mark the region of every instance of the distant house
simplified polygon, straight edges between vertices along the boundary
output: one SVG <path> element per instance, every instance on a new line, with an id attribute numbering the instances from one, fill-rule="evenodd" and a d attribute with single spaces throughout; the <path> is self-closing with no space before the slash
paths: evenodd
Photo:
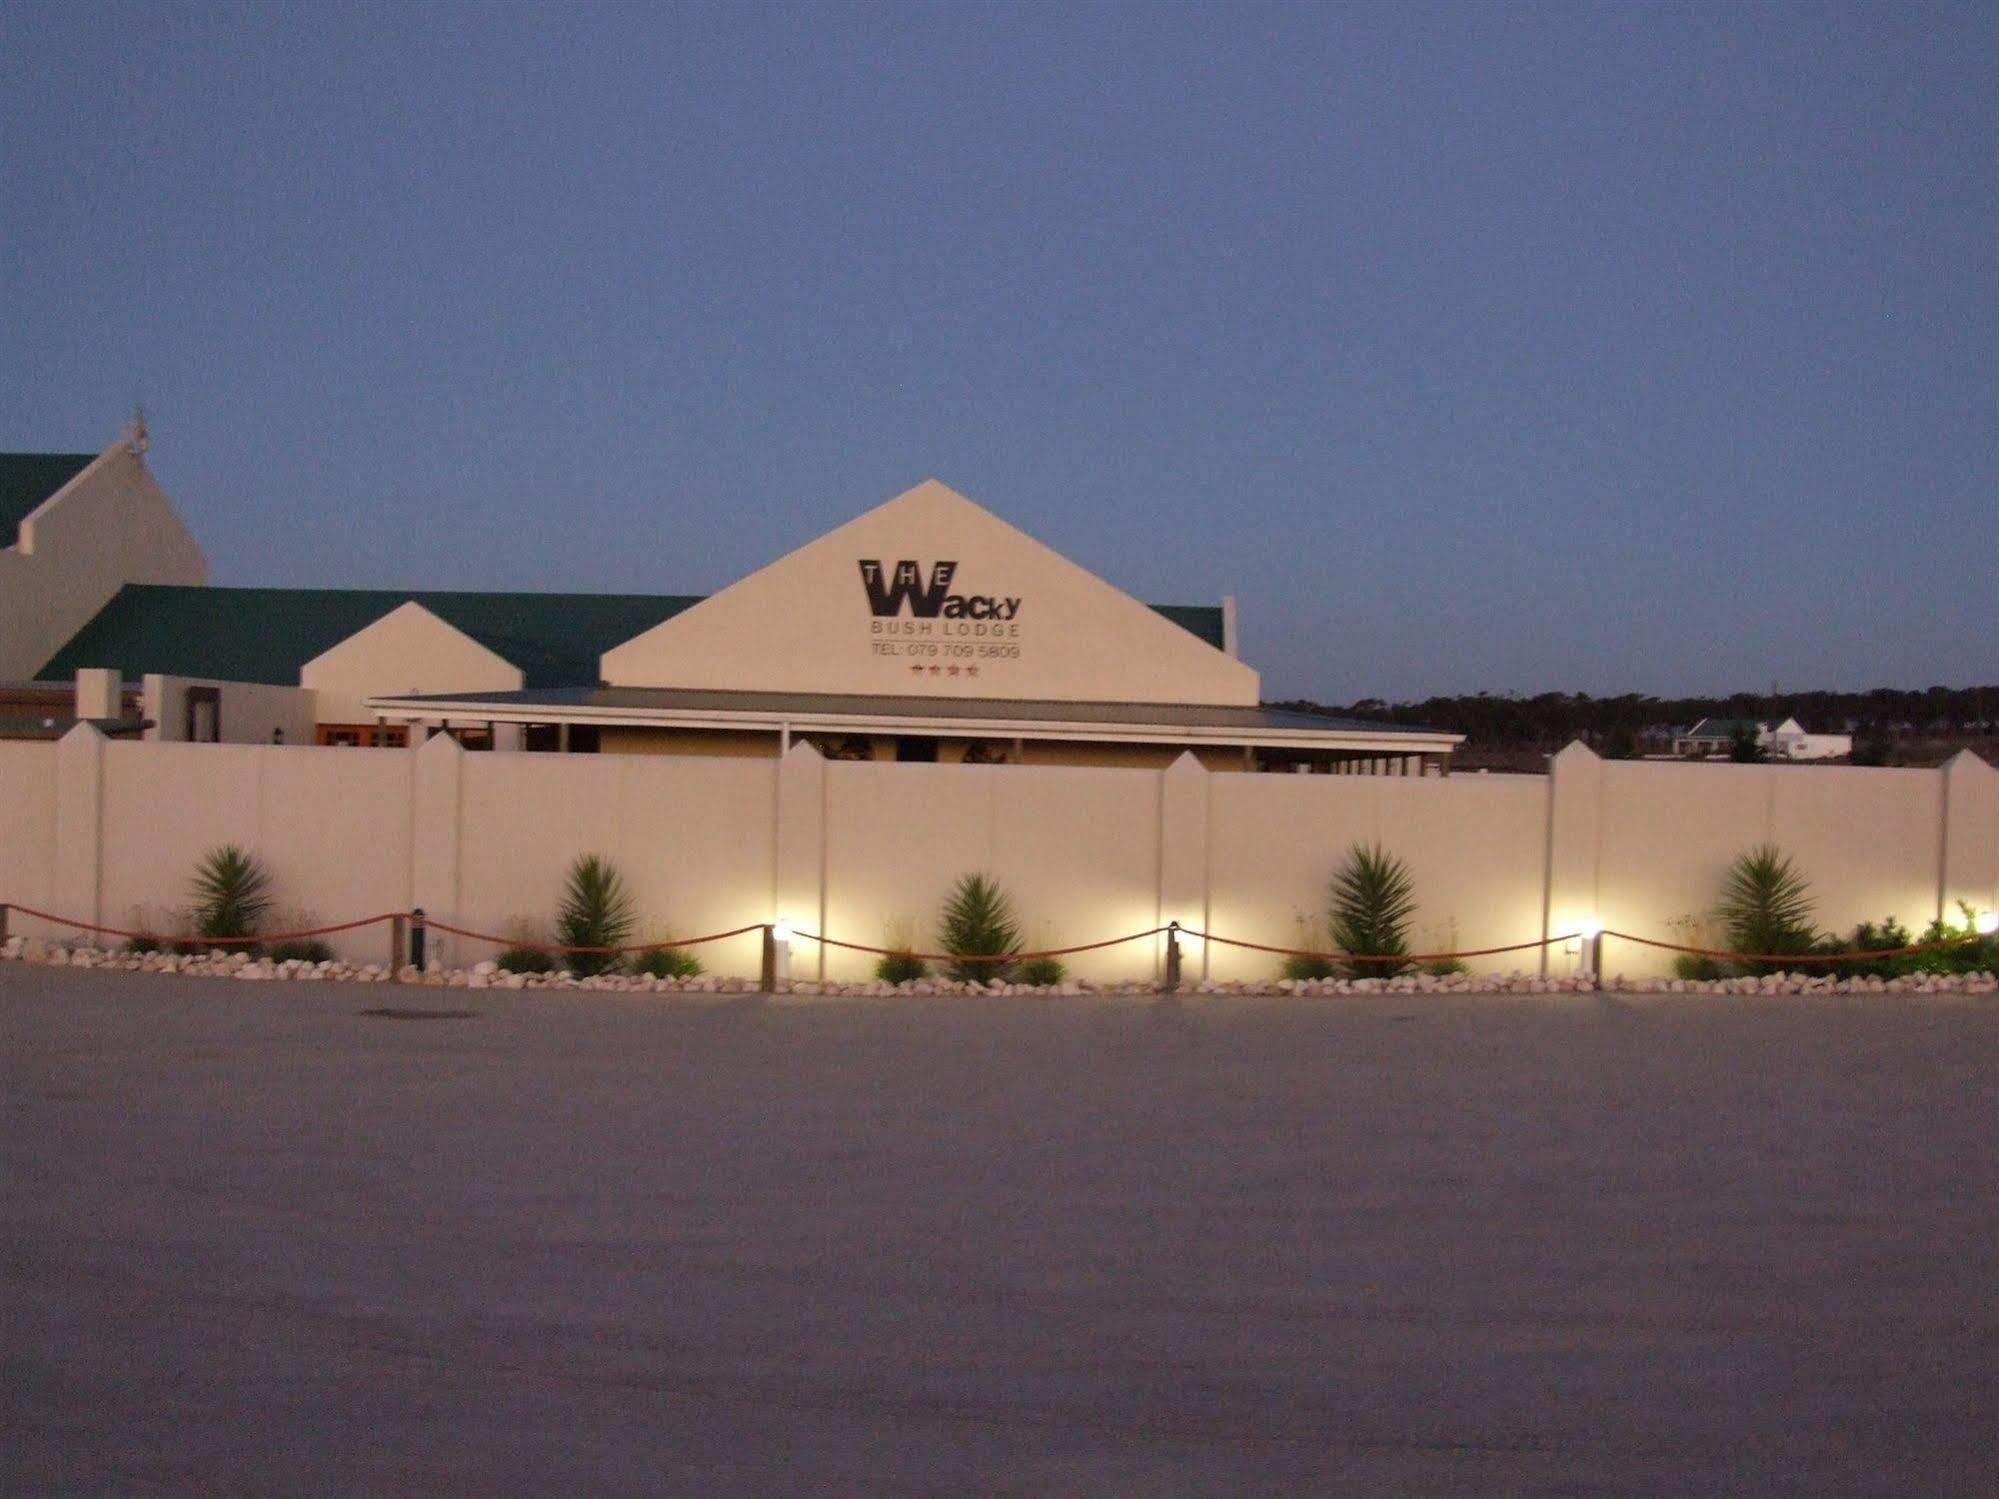
<path id="1" fill-rule="evenodd" d="M 1778 721 L 1708 717 L 1673 738 L 1673 754 L 1686 759 L 1729 755 L 1738 734 L 1753 730 L 1758 745 L 1769 759 L 1795 761 L 1818 760 L 1846 757 L 1852 753 L 1852 734 L 1812 734 L 1793 717 Z"/>

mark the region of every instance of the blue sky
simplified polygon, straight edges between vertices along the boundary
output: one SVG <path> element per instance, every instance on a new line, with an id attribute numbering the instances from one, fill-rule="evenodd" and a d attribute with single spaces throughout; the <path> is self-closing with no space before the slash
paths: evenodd
<path id="1" fill-rule="evenodd" d="M 709 591 L 926 476 L 940 477 L 1128 590 L 1162 603 L 1240 596 L 1244 647 L 1271 697 L 1955 684 L 1999 680 L 1999 20 L 1992 6 L 904 7 L 99 6 L 22 1 L 0 10 L 0 448 L 99 447 L 142 397 L 154 425 L 153 466 L 206 548 L 216 582 Z"/>

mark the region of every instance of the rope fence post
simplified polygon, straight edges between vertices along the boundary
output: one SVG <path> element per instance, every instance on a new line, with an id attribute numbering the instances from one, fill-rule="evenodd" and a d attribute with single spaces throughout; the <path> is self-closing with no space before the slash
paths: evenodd
<path id="1" fill-rule="evenodd" d="M 1169 922 L 1166 933 L 1165 970 L 1164 988 L 1169 992 L 1178 991 L 1181 982 L 1182 956 L 1179 942 L 1180 924 L 1176 920 Z"/>
<path id="2" fill-rule="evenodd" d="M 766 923 L 761 926 L 762 945 L 761 954 L 760 987 L 765 993 L 775 993 L 777 977 L 777 946 L 776 929 L 774 923 Z"/>
<path id="3" fill-rule="evenodd" d="M 408 916 L 402 913 L 396 913 L 391 917 L 388 968 L 392 974 L 398 971 L 402 965 L 404 955 L 407 950 Z"/>
<path id="4" fill-rule="evenodd" d="M 0 901 L 0 944 L 5 943 L 9 937 L 9 921 L 10 905 Z"/>
<path id="5" fill-rule="evenodd" d="M 426 966 L 426 937 L 425 910 L 419 907 L 412 910 L 409 943 L 409 963 L 421 972 Z"/>

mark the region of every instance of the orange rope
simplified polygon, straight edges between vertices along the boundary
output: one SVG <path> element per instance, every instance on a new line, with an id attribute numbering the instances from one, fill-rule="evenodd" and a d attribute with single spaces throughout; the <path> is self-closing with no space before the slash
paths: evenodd
<path id="1" fill-rule="evenodd" d="M 793 936 L 828 946 L 880 955 L 957 963 L 1009 963 L 1047 957 L 1058 957 L 1116 946 L 1154 936 L 1167 931 L 1167 927 L 1157 927 L 1149 930 L 1092 943 L 1046 950 L 997 954 L 962 954 L 923 952 L 883 948 L 844 941 L 794 929 Z"/>
<path id="2" fill-rule="evenodd" d="M 765 924 L 757 923 L 722 932 L 692 938 L 614 946 L 547 944 L 474 931 L 443 922 L 426 915 L 421 918 L 412 917 L 413 922 L 428 929 L 445 932 L 514 949 L 553 953 L 578 953 L 617 954 L 694 946 L 761 930 Z"/>
<path id="3" fill-rule="evenodd" d="M 1605 930 L 1602 935 L 1647 946 L 1686 954 L 1747 962 L 1812 963 L 1832 963 L 1911 955 L 1944 950 L 1979 940 L 1981 935 L 1975 932 L 1933 942 L 1896 948 L 1834 953 L 1760 954 L 1734 952 L 1681 945 L 1620 932 Z"/>
<path id="4" fill-rule="evenodd" d="M 1369 955 L 1280 947 L 1218 936 L 1188 928 L 1180 928 L 1186 935 L 1225 945 L 1280 955 L 1315 958 L 1351 963 L 1420 963 L 1485 956 L 1532 949 L 1574 940 L 1582 934 L 1546 938 L 1511 945 L 1456 952 L 1419 954 Z"/>
<path id="5" fill-rule="evenodd" d="M 213 937 L 198 935 L 177 936 L 129 930 L 80 921 L 16 904 L 9 904 L 7 909 L 30 917 L 84 931 L 165 944 L 222 946 L 248 944 L 273 944 L 342 932 L 393 920 L 405 914 L 400 912 L 385 913 L 338 924 L 301 931 L 236 937 Z"/>

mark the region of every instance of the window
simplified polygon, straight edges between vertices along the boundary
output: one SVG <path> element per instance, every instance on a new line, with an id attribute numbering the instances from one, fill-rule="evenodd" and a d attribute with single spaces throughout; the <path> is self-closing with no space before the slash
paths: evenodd
<path id="1" fill-rule="evenodd" d="M 316 744 L 325 747 L 406 747 L 408 743 L 408 727 L 401 725 L 362 724 L 322 724 L 317 725 Z"/>
<path id="2" fill-rule="evenodd" d="M 190 686 L 185 692 L 185 739 L 190 742 L 209 743 L 220 742 L 220 689 L 213 687 L 200 687 Z"/>

